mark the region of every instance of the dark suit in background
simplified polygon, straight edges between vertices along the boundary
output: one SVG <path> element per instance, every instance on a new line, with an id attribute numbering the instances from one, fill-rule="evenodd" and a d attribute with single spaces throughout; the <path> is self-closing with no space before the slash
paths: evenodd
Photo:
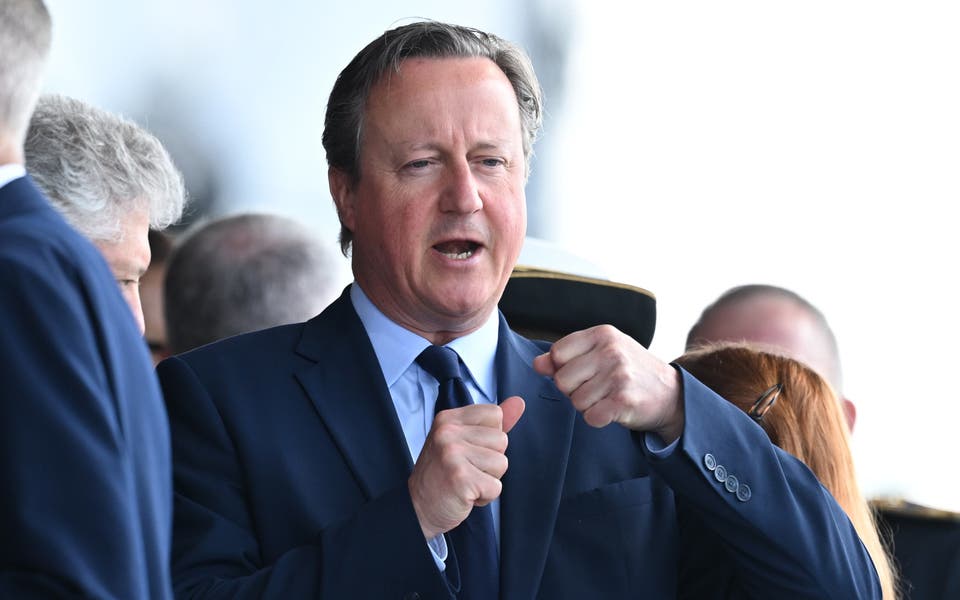
<path id="1" fill-rule="evenodd" d="M 872 504 L 877 516 L 881 533 L 885 536 L 898 566 L 902 595 L 901 600 L 943 600 L 960 598 L 960 515 L 949 511 L 939 510 L 903 501 L 875 500 Z"/>
<path id="2" fill-rule="evenodd" d="M 146 348 L 100 254 L 56 214 L 29 179 L 24 176 L 0 188 L 0 462 L 0 570 L 0 598 L 83 597 L 131 600 L 171 598 L 168 561 L 171 514 L 171 484 L 169 435 L 162 401 Z"/>
<path id="3" fill-rule="evenodd" d="M 165 361 L 158 368 L 172 421 L 176 513 L 172 573 L 178 596 L 217 598 L 449 598 L 449 592 L 424 540 L 407 488 L 411 458 L 375 353 L 346 293 L 322 314 L 309 322 L 235 337 Z M 588 426 L 550 379 L 537 374 L 529 364 L 544 348 L 509 331 L 501 316 L 496 365 L 500 400 L 515 394 L 527 400 L 524 416 L 510 434 L 509 461 L 501 498 L 501 597 L 505 600 L 623 598 L 728 597 L 783 598 L 879 598 L 879 587 L 869 559 L 844 513 L 801 462 L 774 448 L 750 418 L 688 376 L 684 377 L 687 423 L 681 443 L 667 459 L 651 458 L 641 436 L 615 424 L 599 429 Z M 738 489 L 715 476 L 722 467 L 739 480 Z M 701 549 L 711 546 L 722 553 L 706 557 Z"/>

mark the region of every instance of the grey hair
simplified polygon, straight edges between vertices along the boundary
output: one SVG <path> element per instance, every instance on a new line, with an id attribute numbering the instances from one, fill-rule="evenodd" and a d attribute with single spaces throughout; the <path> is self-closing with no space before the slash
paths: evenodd
<path id="1" fill-rule="evenodd" d="M 41 0 L 0 0 L 0 138 L 14 141 L 18 147 L 22 142 L 30 116 L 39 95 L 43 72 L 51 45 L 51 21 L 49 13 Z"/>
<path id="2" fill-rule="evenodd" d="M 72 98 L 56 95 L 45 95 L 40 98 L 30 123 L 25 144 L 26 168 L 42 190 L 70 224 L 92 241 L 118 242 L 122 233 L 122 221 L 132 211 L 148 211 L 150 229 L 162 230 L 181 219 L 186 201 L 183 179 L 168 153 L 156 137 L 130 120 L 99 109 Z"/>
<path id="3" fill-rule="evenodd" d="M 180 353 L 229 336 L 283 324 L 303 321 L 320 312 L 336 296 L 339 270 L 334 249 L 321 244 L 306 228 L 288 217 L 266 214 L 241 214 L 207 222 L 192 229 L 176 246 L 168 263 L 164 289 L 164 301 L 169 345 L 172 352 Z"/>
<path id="4" fill-rule="evenodd" d="M 490 59 L 503 71 L 513 87 L 519 106 L 526 173 L 529 177 L 533 148 L 542 123 L 542 90 L 529 57 L 520 47 L 492 34 L 472 28 L 432 21 L 423 21 L 402 26 L 385 32 L 359 52 L 337 78 L 328 101 L 322 140 L 329 167 L 343 171 L 355 184 L 360 178 L 359 158 L 363 132 L 364 111 L 371 90 L 386 73 L 399 73 L 403 60 L 414 57 L 441 58 L 461 57 Z M 346 255 L 352 242 L 352 232 L 341 223 L 340 242 L 342 252 Z"/>

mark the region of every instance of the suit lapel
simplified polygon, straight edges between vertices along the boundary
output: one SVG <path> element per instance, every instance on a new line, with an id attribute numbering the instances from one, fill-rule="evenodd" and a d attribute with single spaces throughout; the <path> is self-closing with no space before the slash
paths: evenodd
<path id="1" fill-rule="evenodd" d="M 500 505 L 501 523 L 501 599 L 506 600 L 528 600 L 536 596 L 552 537 L 564 480 L 574 421 L 576 413 L 569 402 L 548 379 L 534 372 L 531 365 L 539 350 L 536 346 L 510 332 L 501 316 L 500 335 L 496 359 L 499 401 L 514 395 L 522 396 L 526 404 L 525 412 L 509 436 L 508 456 L 509 466 L 504 478 Z"/>
<path id="2" fill-rule="evenodd" d="M 500 503 L 501 525 L 501 598 L 505 600 L 528 600 L 536 596 L 551 541 L 565 475 L 575 413 L 570 404 L 549 379 L 534 373 L 531 364 L 540 349 L 512 333 L 501 316 L 496 362 L 499 401 L 516 394 L 526 401 L 525 413 L 511 433 L 507 454 L 509 462 Z M 346 293 L 307 325 L 296 352 L 316 362 L 294 374 L 320 416 L 367 497 L 374 498 L 406 481 L 413 466 L 402 430 L 369 339 Z"/>
<path id="3" fill-rule="evenodd" d="M 297 372 L 295 376 L 312 402 L 367 498 L 374 498 L 403 483 L 410 475 L 412 463 L 399 421 L 370 341 L 352 305 L 347 290 L 326 310 L 308 323 L 297 349 L 298 353 L 317 363 Z"/>

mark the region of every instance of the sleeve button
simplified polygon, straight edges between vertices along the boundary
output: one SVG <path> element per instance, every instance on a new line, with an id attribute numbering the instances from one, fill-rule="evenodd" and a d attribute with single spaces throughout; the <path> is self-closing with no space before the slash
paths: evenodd
<path id="1" fill-rule="evenodd" d="M 727 470 L 723 465 L 717 464 L 714 471 L 714 476 L 717 481 L 722 483 L 726 481 L 727 477 Z"/>
<path id="2" fill-rule="evenodd" d="M 704 464 L 707 469 L 711 471 L 715 470 L 717 466 L 717 462 L 714 456 L 710 453 L 706 453 L 703 458 Z"/>
<path id="3" fill-rule="evenodd" d="M 750 487 L 746 484 L 741 484 L 736 492 L 736 496 L 738 500 L 742 502 L 746 502 L 750 500 L 752 493 Z"/>
<path id="4" fill-rule="evenodd" d="M 731 474 L 729 475 L 724 483 L 726 490 L 731 493 L 737 493 L 739 486 L 739 482 L 736 476 Z"/>

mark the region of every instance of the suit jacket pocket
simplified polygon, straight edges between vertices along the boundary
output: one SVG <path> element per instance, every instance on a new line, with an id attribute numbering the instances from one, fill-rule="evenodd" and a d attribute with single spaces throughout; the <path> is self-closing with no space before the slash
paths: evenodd
<path id="1" fill-rule="evenodd" d="M 618 482 L 606 485 L 562 499 L 559 509 L 559 518 L 563 519 L 572 518 L 587 518 L 614 513 L 630 507 L 650 503 L 653 496 L 651 488 L 652 478 L 648 476 Z"/>
<path id="2" fill-rule="evenodd" d="M 611 599 L 636 597 L 638 590 L 651 591 L 650 597 L 673 597 L 676 589 L 676 517 L 672 492 L 654 475 L 609 484 L 564 498 L 560 505 L 543 581 L 538 597 L 560 600 L 585 597 Z"/>

